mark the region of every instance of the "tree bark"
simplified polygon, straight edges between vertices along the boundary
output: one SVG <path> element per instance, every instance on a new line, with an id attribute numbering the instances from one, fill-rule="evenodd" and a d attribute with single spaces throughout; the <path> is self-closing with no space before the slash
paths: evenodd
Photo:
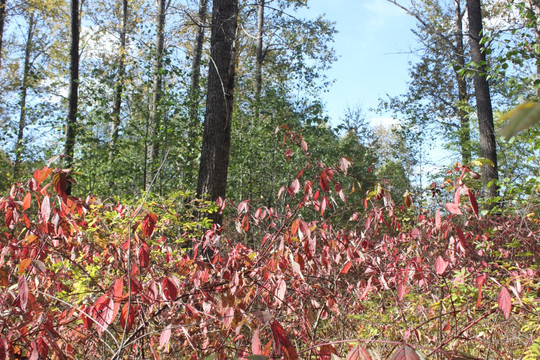
<path id="1" fill-rule="evenodd" d="M 259 0 L 257 7 L 257 31 L 256 54 L 255 81 L 255 109 L 256 114 L 255 118 L 258 119 L 260 110 L 260 103 L 262 84 L 263 51 L 264 23 L 264 14 L 265 0 Z"/>
<path id="2" fill-rule="evenodd" d="M 79 76 L 79 62 L 80 58 L 79 51 L 80 25 L 79 10 L 79 0 L 71 0 L 70 7 L 71 12 L 70 25 L 70 31 L 71 35 L 70 44 L 70 74 L 68 100 L 68 115 L 67 120 L 64 156 L 65 168 L 71 168 L 74 164 L 74 152 L 77 130 L 78 96 Z M 68 182 L 66 192 L 69 196 L 71 193 L 71 182 Z"/>
<path id="3" fill-rule="evenodd" d="M 197 190 L 197 197 L 207 195 L 211 200 L 215 200 L 219 197 L 225 198 L 227 180 L 231 135 L 235 66 L 235 41 L 237 28 L 238 0 L 213 0 L 213 7 L 211 43 L 211 59 L 209 67 L 207 100 L 206 107 L 206 115 Z M 213 219 L 216 223 L 221 224 L 222 216 L 214 213 Z"/>
<path id="4" fill-rule="evenodd" d="M 118 71 L 116 81 L 111 127 L 111 134 L 109 156 L 109 167 L 114 163 L 114 155 L 116 151 L 116 145 L 119 134 L 119 128 L 121 124 L 121 119 L 120 112 L 121 114 L 122 97 L 124 85 L 126 50 L 127 20 L 128 22 L 128 0 L 122 0 L 122 26 L 120 30 L 120 45 L 118 61 Z"/>
<path id="5" fill-rule="evenodd" d="M 35 27 L 34 20 L 34 15 L 32 12 L 29 17 L 28 26 L 27 37 L 26 41 L 23 74 L 23 78 L 21 87 L 20 104 L 20 108 L 19 127 L 17 135 L 17 140 L 15 148 L 15 159 L 13 169 L 13 175 L 14 179 L 17 179 L 23 150 L 24 136 L 24 130 L 26 126 L 26 119 L 27 111 L 26 107 L 27 99 L 27 94 L 30 78 L 30 58 L 33 44 L 34 28 Z"/>
<path id="6" fill-rule="evenodd" d="M 162 96 L 162 88 L 163 78 L 162 74 L 163 62 L 164 40 L 164 33 L 166 17 L 166 0 L 158 0 L 158 10 L 156 40 L 156 51 L 153 68 L 153 85 L 152 100 L 150 112 L 149 146 L 148 147 L 146 171 L 145 190 L 148 191 L 158 168 L 156 162 L 159 158 L 160 144 L 159 145 L 160 123 L 161 119 L 160 104 Z"/>
<path id="7" fill-rule="evenodd" d="M 6 12 L 6 4 L 7 0 L 0 0 L 0 68 L 1 70 L 2 52 L 3 37 Z"/>
<path id="8" fill-rule="evenodd" d="M 198 122 L 200 90 L 200 83 L 202 54 L 205 34 L 205 27 L 204 25 L 207 14 L 208 0 L 200 0 L 198 15 L 197 19 L 198 23 L 197 33 L 194 46 L 193 57 L 191 66 L 192 70 L 191 75 L 190 93 L 191 97 L 190 108 L 190 119 L 193 125 Z"/>
<path id="9" fill-rule="evenodd" d="M 190 184 L 195 181 L 196 173 L 196 165 L 194 164 L 197 150 L 196 147 L 196 130 L 199 125 L 199 105 L 201 97 L 200 83 L 202 55 L 205 36 L 205 25 L 208 8 L 208 0 L 200 0 L 197 21 L 197 32 L 194 47 L 191 68 L 190 100 L 189 105 L 189 119 L 190 123 L 188 131 L 187 162 L 187 180 Z"/>
<path id="10" fill-rule="evenodd" d="M 474 77 L 474 82 L 477 113 L 479 124 L 479 131 L 481 151 L 482 156 L 492 162 L 494 166 L 486 165 L 482 165 L 482 177 L 484 186 L 490 199 L 498 196 L 498 186 L 494 183 L 498 178 L 497 153 L 494 129 L 493 116 L 490 94 L 490 88 L 487 79 L 487 70 L 486 56 L 484 47 L 481 43 L 483 29 L 481 7 L 480 0 L 467 0 L 467 5 L 469 25 L 469 30 L 471 54 L 472 61 L 478 65 L 477 71 Z"/>
<path id="11" fill-rule="evenodd" d="M 469 164 L 471 160 L 470 131 L 469 115 L 465 109 L 468 105 L 469 101 L 469 97 L 466 79 L 456 71 L 455 72 L 456 79 L 458 86 L 458 116 L 460 120 L 460 142 L 462 161 L 463 164 Z M 461 9 L 461 0 L 455 0 L 456 23 L 456 36 L 455 55 L 459 69 L 465 69 L 465 57 L 463 33 L 463 16 L 464 14 Z"/>

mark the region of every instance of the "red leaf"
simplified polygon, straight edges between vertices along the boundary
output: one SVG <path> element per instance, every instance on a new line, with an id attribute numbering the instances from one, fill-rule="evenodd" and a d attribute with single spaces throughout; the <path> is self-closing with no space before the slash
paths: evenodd
<path id="1" fill-rule="evenodd" d="M 400 346 L 396 351 L 391 358 L 391 360 L 420 360 L 420 358 L 413 349 L 408 346 Z"/>
<path id="2" fill-rule="evenodd" d="M 440 228 L 441 224 L 441 219 L 440 208 L 438 208 L 436 212 L 435 221 L 435 223 L 437 228 Z"/>
<path id="3" fill-rule="evenodd" d="M 321 201 L 320 212 L 322 217 L 325 211 L 325 210 L 329 203 L 327 198 L 325 197 L 323 197 Z"/>
<path id="4" fill-rule="evenodd" d="M 468 195 L 471 206 L 472 207 L 474 212 L 477 217 L 479 216 L 479 211 L 477 201 L 475 196 L 471 190 L 469 188 L 468 193 Z"/>
<path id="5" fill-rule="evenodd" d="M 25 196 L 23 200 L 22 209 L 23 210 L 25 210 L 29 208 L 31 204 L 31 194 L 29 191 Z"/>
<path id="6" fill-rule="evenodd" d="M 329 190 L 328 180 L 328 176 L 326 170 L 323 170 L 320 175 L 320 183 L 321 187 L 324 192 L 328 192 Z"/>
<path id="7" fill-rule="evenodd" d="M 299 359 L 295 349 L 290 341 L 287 336 L 282 326 L 275 320 L 271 323 L 271 328 L 275 342 L 281 345 L 282 349 L 285 354 L 284 359 L 287 360 L 294 360 Z"/>
<path id="8" fill-rule="evenodd" d="M 260 329 L 258 328 L 253 332 L 252 343 L 252 354 L 255 355 L 261 355 L 261 351 L 260 334 Z"/>
<path id="9" fill-rule="evenodd" d="M 350 350 L 345 360 L 372 360 L 372 359 L 369 353 L 365 348 L 358 346 L 357 346 Z"/>
<path id="10" fill-rule="evenodd" d="M 443 259 L 442 256 L 438 256 L 438 257 L 435 264 L 436 274 L 438 275 L 442 275 L 445 271 L 448 265 L 448 262 Z"/>
<path id="11" fill-rule="evenodd" d="M 166 299 L 172 301 L 176 300 L 177 294 L 177 289 L 175 285 L 169 278 L 165 277 L 163 280 L 162 285 L 164 294 Z"/>
<path id="12" fill-rule="evenodd" d="M 119 277 L 115 282 L 113 286 L 113 298 L 115 302 L 119 302 L 122 300 L 123 286 L 123 277 Z"/>
<path id="13" fill-rule="evenodd" d="M 403 281 L 399 281 L 398 285 L 397 286 L 397 292 L 398 300 L 400 301 L 402 300 L 404 296 L 406 291 L 406 287 Z"/>
<path id="14" fill-rule="evenodd" d="M 458 204 L 454 203 L 447 203 L 446 202 L 445 207 L 451 214 L 457 215 L 461 215 L 462 213 L 460 209 Z"/>
<path id="15" fill-rule="evenodd" d="M 33 175 L 36 180 L 38 183 L 38 184 L 45 180 L 50 174 L 53 170 L 52 168 L 49 168 L 45 166 L 43 169 L 39 170 L 39 169 L 35 171 Z"/>
<path id="16" fill-rule="evenodd" d="M 138 256 L 141 268 L 146 268 L 149 264 L 150 249 L 148 244 L 144 243 L 143 243 L 139 249 Z"/>
<path id="17" fill-rule="evenodd" d="M 21 308 L 22 310 L 26 311 L 27 306 L 28 302 L 29 290 L 27 281 L 25 276 L 21 275 L 18 280 L 18 284 L 19 296 Z"/>
<path id="18" fill-rule="evenodd" d="M 250 225 L 249 218 L 249 214 L 245 214 L 242 221 L 242 229 L 246 232 L 250 231 L 249 230 Z"/>
<path id="19" fill-rule="evenodd" d="M 49 196 L 45 196 L 43 199 L 41 206 L 41 217 L 44 223 L 48 223 L 51 213 L 52 209 L 51 208 L 50 200 Z"/>
<path id="20" fill-rule="evenodd" d="M 308 151 L 308 147 L 307 143 L 303 140 L 301 142 L 301 147 L 304 152 L 307 152 Z"/>
<path id="21" fill-rule="evenodd" d="M 153 214 L 154 213 L 150 213 L 145 216 L 145 217 L 142 224 L 143 234 L 144 232 L 145 236 L 150 237 L 153 233 L 157 220 L 157 215 Z"/>
<path id="22" fill-rule="evenodd" d="M 298 179 L 294 179 L 292 183 L 290 189 L 293 193 L 295 195 L 297 194 L 300 188 L 300 183 Z"/>
<path id="23" fill-rule="evenodd" d="M 297 234 L 299 228 L 300 220 L 301 219 L 295 219 L 292 224 L 291 227 L 291 235 L 294 236 Z"/>
<path id="24" fill-rule="evenodd" d="M 165 348 L 168 344 L 170 340 L 171 336 L 171 325 L 169 324 L 160 336 L 159 345 L 161 348 Z"/>
<path id="25" fill-rule="evenodd" d="M 281 279 L 278 284 L 277 288 L 276 289 L 275 295 L 280 302 L 283 303 L 284 303 L 286 291 L 287 289 L 285 280 Z"/>
<path id="26" fill-rule="evenodd" d="M 464 249 L 467 249 L 468 246 L 463 232 L 461 228 L 460 227 L 456 227 L 456 231 L 458 238 L 460 242 L 460 243 Z"/>
<path id="27" fill-rule="evenodd" d="M 350 269 L 352 265 L 351 261 L 348 261 L 342 268 L 340 273 L 343 274 L 347 274 Z"/>
<path id="28" fill-rule="evenodd" d="M 123 307 L 121 313 L 120 319 L 120 323 L 121 327 L 126 329 L 126 332 L 129 332 L 132 327 L 136 314 L 136 307 L 134 306 L 130 306 L 129 302 L 126 302 Z"/>
<path id="29" fill-rule="evenodd" d="M 66 196 L 67 180 L 67 174 L 64 172 L 55 172 L 53 175 L 53 185 L 55 189 L 62 198 Z"/>
<path id="30" fill-rule="evenodd" d="M 506 320 L 508 320 L 510 316 L 511 308 L 511 300 L 510 295 L 506 287 L 503 287 L 499 293 L 497 299 L 498 304 L 499 308 L 502 312 Z"/>

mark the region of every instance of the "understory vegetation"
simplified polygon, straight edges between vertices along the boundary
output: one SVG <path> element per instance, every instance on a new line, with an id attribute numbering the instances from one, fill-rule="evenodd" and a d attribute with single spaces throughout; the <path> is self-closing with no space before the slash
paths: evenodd
<path id="1" fill-rule="evenodd" d="M 336 29 L 324 16 L 304 17 L 307 0 L 156 0 L 85 0 L 0 0 L 0 196 L 0 359 L 240 359 L 407 360 L 540 359 L 540 3 L 528 0 L 387 1 L 416 19 L 419 50 L 415 51 L 406 92 L 382 98 L 377 109 L 348 106 L 339 120 L 328 116 L 321 95 L 332 83 L 324 74 L 337 59 L 332 44 Z M 437 147 L 449 154 L 445 163 L 433 164 L 429 157 Z M 392 117 L 395 125 L 378 127 L 369 116 Z"/>

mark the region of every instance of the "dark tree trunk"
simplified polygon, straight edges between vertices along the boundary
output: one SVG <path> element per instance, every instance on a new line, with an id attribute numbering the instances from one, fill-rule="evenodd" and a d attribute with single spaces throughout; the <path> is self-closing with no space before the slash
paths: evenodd
<path id="1" fill-rule="evenodd" d="M 210 200 L 215 200 L 219 197 L 225 197 L 227 180 L 231 135 L 234 84 L 235 66 L 235 41 L 237 28 L 238 0 L 213 0 L 213 7 L 211 43 L 211 59 L 209 67 L 207 102 L 201 158 L 197 190 L 197 197 L 208 195 Z M 212 217 L 216 223 L 220 224 L 223 216 L 216 214 Z"/>
<path id="2" fill-rule="evenodd" d="M 66 133 L 64 155 L 65 168 L 71 168 L 74 163 L 74 150 L 76 138 L 77 128 L 78 95 L 79 77 L 79 39 L 80 35 L 79 0 L 71 0 L 70 7 L 71 11 L 71 15 L 70 19 L 71 23 L 70 66 L 69 92 L 68 97 L 68 114 L 66 128 Z M 66 192 L 69 196 L 71 193 L 71 182 L 68 182 Z"/>
<path id="3" fill-rule="evenodd" d="M 471 160 L 470 131 L 469 116 L 465 109 L 468 105 L 469 101 L 469 97 L 466 79 L 456 71 L 455 74 L 458 87 L 458 114 L 460 121 L 460 142 L 462 161 L 463 164 L 469 164 Z M 461 7 L 461 0 L 455 0 L 456 24 L 456 37 L 455 54 L 459 68 L 464 69 L 465 67 L 465 57 L 463 33 L 463 14 Z"/>
<path id="4" fill-rule="evenodd" d="M 258 119 L 259 117 L 259 112 L 262 83 L 263 52 L 264 23 L 264 14 L 265 0 L 259 0 L 257 10 L 257 31 L 256 54 L 255 83 L 255 96 L 256 114 L 255 118 Z"/>
<path id="5" fill-rule="evenodd" d="M 0 67 L 1 69 L 2 53 L 3 36 L 6 13 L 6 1 L 8 0 L 0 0 Z"/>
<path id="6" fill-rule="evenodd" d="M 21 87 L 20 104 L 20 108 L 19 127 L 17 135 L 17 140 L 15 150 L 15 159 L 13 169 L 13 175 L 14 179 L 17 179 L 23 150 L 24 136 L 24 130 L 26 126 L 26 119 L 27 111 L 26 107 L 27 99 L 27 94 L 30 78 L 30 58 L 33 44 L 34 28 L 34 16 L 31 12 L 28 24 L 27 38 L 26 41 L 23 74 L 23 78 Z"/>
<path id="7" fill-rule="evenodd" d="M 120 45 L 118 61 L 118 70 L 115 89 L 113 109 L 112 113 L 111 132 L 109 159 L 109 167 L 114 163 L 114 157 L 116 150 L 116 145 L 119 134 L 119 128 L 121 124 L 121 113 L 122 97 L 124 85 L 126 50 L 126 39 L 128 15 L 128 0 L 122 0 L 122 26 L 120 30 Z"/>
<path id="8" fill-rule="evenodd" d="M 187 180 L 189 184 L 195 181 L 196 173 L 195 159 L 197 151 L 196 146 L 196 140 L 197 132 L 196 130 L 199 126 L 199 105 L 201 98 L 200 82 L 202 57 L 205 34 L 205 26 L 208 8 L 208 0 L 200 0 L 197 22 L 198 27 L 194 47 L 191 68 L 190 100 L 189 107 L 189 119 L 190 123 L 188 131 L 187 162 Z"/>
<path id="9" fill-rule="evenodd" d="M 162 88 L 163 78 L 162 74 L 163 62 L 164 40 L 164 33 L 166 17 L 166 0 L 158 0 L 158 13 L 156 39 L 156 51 L 153 68 L 153 87 L 151 107 L 150 111 L 149 138 L 149 142 L 147 158 L 145 188 L 148 192 L 153 179 L 156 174 L 158 166 L 156 163 L 158 161 L 160 148 L 159 140 L 161 121 L 160 103 L 162 96 Z"/>
<path id="10" fill-rule="evenodd" d="M 482 157 L 492 161 L 494 166 L 482 165 L 482 177 L 484 186 L 487 191 L 488 198 L 498 197 L 498 188 L 496 184 L 488 185 L 491 182 L 498 180 L 497 154 L 491 101 L 489 84 L 487 80 L 487 69 L 485 49 L 481 43 L 483 29 L 481 7 L 480 0 L 467 0 L 471 54 L 472 61 L 478 65 L 477 71 L 474 77 L 474 82 L 477 112 L 479 124 L 479 132 Z"/>

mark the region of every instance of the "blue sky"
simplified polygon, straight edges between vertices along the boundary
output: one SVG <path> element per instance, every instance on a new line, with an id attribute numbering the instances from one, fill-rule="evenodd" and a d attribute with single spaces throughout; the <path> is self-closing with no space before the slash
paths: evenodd
<path id="1" fill-rule="evenodd" d="M 310 9 L 305 11 L 306 16 L 313 17 L 324 13 L 327 19 L 334 21 L 338 32 L 335 36 L 334 46 L 338 60 L 327 74 L 330 79 L 335 81 L 327 93 L 323 94 L 327 111 L 335 126 L 347 106 L 361 105 L 366 111 L 377 107 L 380 98 L 384 98 L 388 94 L 394 96 L 405 93 L 408 76 L 408 62 L 415 57 L 409 53 L 416 43 L 415 35 L 410 30 L 415 27 L 414 19 L 395 6 L 384 0 L 309 0 Z M 385 116 L 369 112 L 368 118 Z"/>

